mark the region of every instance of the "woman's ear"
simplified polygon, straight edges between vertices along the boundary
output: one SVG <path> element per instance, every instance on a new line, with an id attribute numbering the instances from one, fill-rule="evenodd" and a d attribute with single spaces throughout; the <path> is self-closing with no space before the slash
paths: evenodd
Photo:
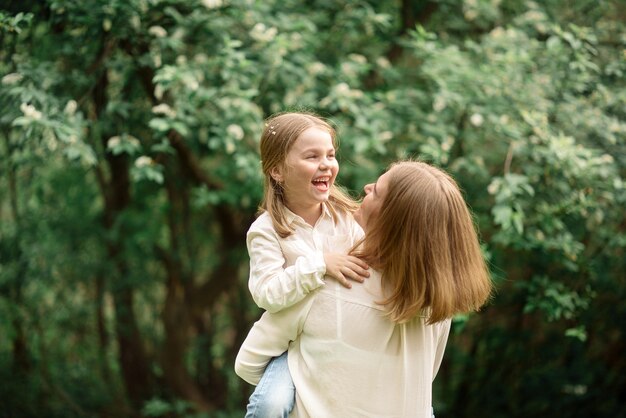
<path id="1" fill-rule="evenodd" d="M 279 167 L 275 167 L 270 170 L 270 174 L 273 179 L 278 183 L 281 183 L 283 180 L 283 176 L 282 169 Z"/>

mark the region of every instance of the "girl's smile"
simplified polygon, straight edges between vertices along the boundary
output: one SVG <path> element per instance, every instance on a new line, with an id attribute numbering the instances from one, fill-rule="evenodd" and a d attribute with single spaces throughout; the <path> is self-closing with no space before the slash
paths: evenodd
<path id="1" fill-rule="evenodd" d="M 324 192 L 329 191 L 330 185 L 329 186 L 330 178 L 331 177 L 326 176 L 325 177 L 321 177 L 313 180 L 312 182 L 313 184 L 319 191 Z"/>

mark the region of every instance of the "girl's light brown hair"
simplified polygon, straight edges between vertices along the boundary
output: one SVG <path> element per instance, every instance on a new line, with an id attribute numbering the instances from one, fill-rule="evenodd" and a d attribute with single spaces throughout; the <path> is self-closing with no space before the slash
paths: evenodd
<path id="1" fill-rule="evenodd" d="M 293 230 L 285 219 L 285 204 L 282 186 L 272 178 L 271 173 L 274 168 L 284 165 L 288 154 L 298 137 L 306 130 L 313 127 L 327 131 L 331 135 L 333 146 L 337 149 L 336 132 L 331 125 L 320 117 L 310 112 L 289 112 L 275 115 L 266 120 L 265 127 L 262 133 L 260 143 L 260 151 L 262 163 L 262 169 L 264 176 L 264 196 L 258 212 L 267 211 L 272 219 L 275 230 L 283 238 L 292 234 Z M 332 215 L 336 219 L 337 211 L 353 212 L 358 205 L 337 185 L 333 184 L 330 189 L 329 206 Z"/>
<path id="2" fill-rule="evenodd" d="M 390 318 L 397 322 L 405 322 L 421 314 L 428 315 L 428 323 L 435 323 L 458 314 L 478 310 L 491 295 L 492 285 L 471 214 L 455 181 L 443 171 L 425 163 L 413 161 L 404 161 L 392 165 L 388 172 L 388 185 L 387 192 L 380 210 L 368 223 L 368 229 L 361 247 L 353 252 L 371 266 L 381 272 L 386 299 L 379 303 L 387 305 Z"/>

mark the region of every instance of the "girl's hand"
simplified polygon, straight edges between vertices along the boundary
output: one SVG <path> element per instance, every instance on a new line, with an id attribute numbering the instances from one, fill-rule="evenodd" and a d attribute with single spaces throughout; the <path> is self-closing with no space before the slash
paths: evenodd
<path id="1" fill-rule="evenodd" d="M 325 253 L 324 258 L 326 265 L 326 274 L 338 280 L 338 282 L 347 288 L 351 288 L 351 284 L 348 279 L 359 282 L 363 282 L 365 278 L 369 277 L 369 273 L 367 270 L 369 267 L 364 261 L 354 256 L 336 253 Z"/>

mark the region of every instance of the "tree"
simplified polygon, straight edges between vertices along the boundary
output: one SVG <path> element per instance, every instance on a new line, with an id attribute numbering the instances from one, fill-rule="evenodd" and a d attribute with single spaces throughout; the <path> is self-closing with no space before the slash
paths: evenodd
<path id="1" fill-rule="evenodd" d="M 233 374 L 232 361 L 250 325 L 260 313 L 248 295 L 245 232 L 253 221 L 262 186 L 257 144 L 264 118 L 277 111 L 304 108 L 319 112 L 337 125 L 340 137 L 340 181 L 355 193 L 397 158 L 418 157 L 444 167 L 459 181 L 475 214 L 498 291 L 489 306 L 479 314 L 456 319 L 443 368 L 435 383 L 437 416 L 620 416 L 624 341 L 624 221 L 625 113 L 624 6 L 618 1 L 533 2 L 451 0 L 430 2 L 186 0 L 96 0 L 89 2 L 46 0 L 0 5 L 0 102 L 3 110 L 0 120 L 0 332 L 8 337 L 0 345 L 0 394 L 7 414 L 23 416 L 210 416 L 239 415 L 250 389 Z"/>

